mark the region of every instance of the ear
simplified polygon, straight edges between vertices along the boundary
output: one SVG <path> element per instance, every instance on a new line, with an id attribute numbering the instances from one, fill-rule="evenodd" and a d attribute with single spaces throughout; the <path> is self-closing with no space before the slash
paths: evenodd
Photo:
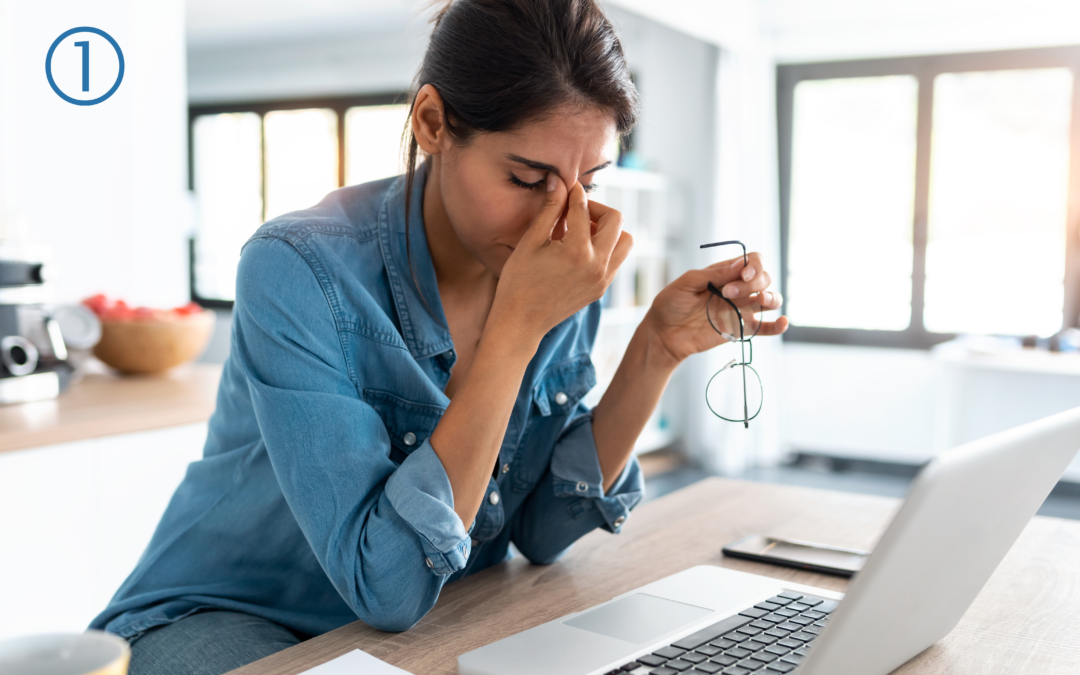
<path id="1" fill-rule="evenodd" d="M 417 93 L 414 103 L 411 123 L 413 133 L 420 148 L 429 155 L 440 154 L 450 147 L 450 138 L 444 122 L 444 106 L 441 97 L 436 89 L 430 84 L 424 84 Z"/>

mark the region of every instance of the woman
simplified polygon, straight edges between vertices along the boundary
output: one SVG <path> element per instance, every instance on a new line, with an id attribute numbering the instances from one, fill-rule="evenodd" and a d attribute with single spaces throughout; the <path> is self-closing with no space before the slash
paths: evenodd
<path id="1" fill-rule="evenodd" d="M 589 355 L 598 328 L 600 298 L 633 245 L 617 211 L 587 199 L 594 172 L 611 163 L 611 142 L 633 126 L 638 106 L 619 42 L 594 0 L 456 0 L 440 13 L 418 79 L 410 119 L 410 149 L 406 176 L 335 190 L 314 207 L 267 221 L 244 246 L 239 264 L 230 351 L 202 460 L 191 465 L 137 567 L 93 624 L 132 641 L 131 673 L 221 673 L 357 619 L 389 632 L 409 629 L 434 605 L 443 584 L 505 560 L 511 543 L 533 563 L 553 563 L 578 538 L 598 527 L 617 533 L 642 495 L 641 473 L 630 451 L 677 364 L 721 341 L 705 320 L 706 285 L 712 281 L 741 306 L 779 307 L 757 255 L 686 273 L 661 292 L 637 331 L 609 389 L 593 411 L 580 402 L 596 381 Z M 761 334 L 779 334 L 787 326 L 783 319 L 762 325 Z"/>

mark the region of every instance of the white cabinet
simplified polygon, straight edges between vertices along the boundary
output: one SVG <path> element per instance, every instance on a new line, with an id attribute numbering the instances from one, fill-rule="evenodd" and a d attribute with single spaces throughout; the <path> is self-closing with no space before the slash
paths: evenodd
<path id="1" fill-rule="evenodd" d="M 1031 349 L 1018 349 L 993 353 L 981 353 L 965 350 L 947 343 L 936 348 L 933 353 L 940 368 L 940 382 L 936 390 L 937 413 L 934 419 L 934 452 L 974 440 L 1080 406 L 1080 354 L 1051 352 Z M 1064 472 L 1064 481 L 1080 482 L 1080 454 Z"/>
<path id="2" fill-rule="evenodd" d="M 21 634 L 83 630 L 104 607 L 139 559 L 189 462 L 200 459 L 207 431 L 207 423 L 200 423 L 0 453 L 0 639 Z"/>
<path id="3" fill-rule="evenodd" d="M 978 354 L 947 342 L 930 351 L 812 344 L 791 342 L 783 344 L 780 429 L 783 444 L 791 451 L 919 465 L 951 447 L 1080 406 L 1080 355 L 1021 349 Z M 1080 482 L 1080 455 L 1064 473 L 1064 480 Z"/>

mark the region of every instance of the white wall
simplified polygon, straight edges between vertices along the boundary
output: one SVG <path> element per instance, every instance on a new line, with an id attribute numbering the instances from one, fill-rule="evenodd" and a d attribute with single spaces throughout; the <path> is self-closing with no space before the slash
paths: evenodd
<path id="1" fill-rule="evenodd" d="M 1064 45 L 1080 43 L 1080 4 L 1072 0 L 908 0 L 901 2 L 854 0 L 758 0 L 762 18 L 762 31 L 778 61 L 793 62 L 1009 49 Z"/>
<path id="2" fill-rule="evenodd" d="M 359 21 L 354 30 L 342 32 L 340 28 L 328 35 L 283 37 L 269 41 L 255 39 L 233 42 L 203 40 L 189 43 L 188 60 L 189 103 L 196 104 L 407 91 L 423 55 L 422 22 L 402 20 L 376 32 Z"/>
<path id="3" fill-rule="evenodd" d="M 0 213 L 9 236 L 21 229 L 29 239 L 51 246 L 54 261 L 55 295 L 59 301 L 72 301 L 100 291 L 122 295 L 133 301 L 163 305 L 179 304 L 187 299 L 187 261 L 185 237 L 190 226 L 186 208 L 186 99 L 183 0 L 122 0 L 35 2 L 0 0 L 0 203 Z M 123 81 L 113 97 L 95 106 L 76 106 L 59 98 L 48 85 L 42 65 L 50 45 L 62 32 L 77 26 L 93 26 L 108 32 L 122 48 L 127 66 Z"/>
<path id="4" fill-rule="evenodd" d="M 432 3 L 425 0 L 317 0 L 313 2 L 302 0 L 186 0 L 186 10 L 189 46 L 216 43 L 234 43 L 253 40 L 271 41 L 285 37 L 295 37 L 300 34 L 321 35 L 343 30 L 354 31 L 359 26 L 367 26 L 369 32 L 389 31 L 412 15 L 424 13 Z"/>

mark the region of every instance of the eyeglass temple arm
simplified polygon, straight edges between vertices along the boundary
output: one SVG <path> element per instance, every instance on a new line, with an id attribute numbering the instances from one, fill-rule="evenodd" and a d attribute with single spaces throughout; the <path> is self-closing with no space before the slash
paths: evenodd
<path id="1" fill-rule="evenodd" d="M 744 324 L 741 313 L 737 306 L 729 299 L 723 296 L 713 283 L 709 282 L 707 286 L 709 291 L 723 300 L 728 303 L 735 312 L 739 320 L 740 336 L 740 348 L 744 363 L 746 362 L 744 348 L 745 343 Z M 735 240 L 730 240 L 700 245 L 701 249 L 729 245 L 739 245 L 743 252 L 744 267 L 748 265 L 748 260 L 745 246 L 741 241 Z M 744 417 L 744 428 L 748 428 L 748 412 L 746 398 L 746 377 L 744 368 L 742 373 L 743 381 Z"/>
<path id="2" fill-rule="evenodd" d="M 729 245 L 739 245 L 742 249 L 743 252 L 744 266 L 748 265 L 748 261 L 745 244 L 738 240 L 730 240 L 728 241 L 717 242 L 705 244 L 700 246 L 701 249 L 708 248 Z"/>
<path id="3" fill-rule="evenodd" d="M 731 300 L 723 296 L 719 290 L 712 282 L 708 282 L 707 287 L 709 291 L 729 304 L 736 313 L 739 319 L 740 335 L 740 348 L 743 364 L 747 364 L 748 362 L 745 357 L 745 344 L 749 341 L 744 340 L 743 320 L 739 309 Z M 748 428 L 748 412 L 746 386 L 746 375 L 745 367 L 742 371 L 744 411 L 744 428 Z"/>

